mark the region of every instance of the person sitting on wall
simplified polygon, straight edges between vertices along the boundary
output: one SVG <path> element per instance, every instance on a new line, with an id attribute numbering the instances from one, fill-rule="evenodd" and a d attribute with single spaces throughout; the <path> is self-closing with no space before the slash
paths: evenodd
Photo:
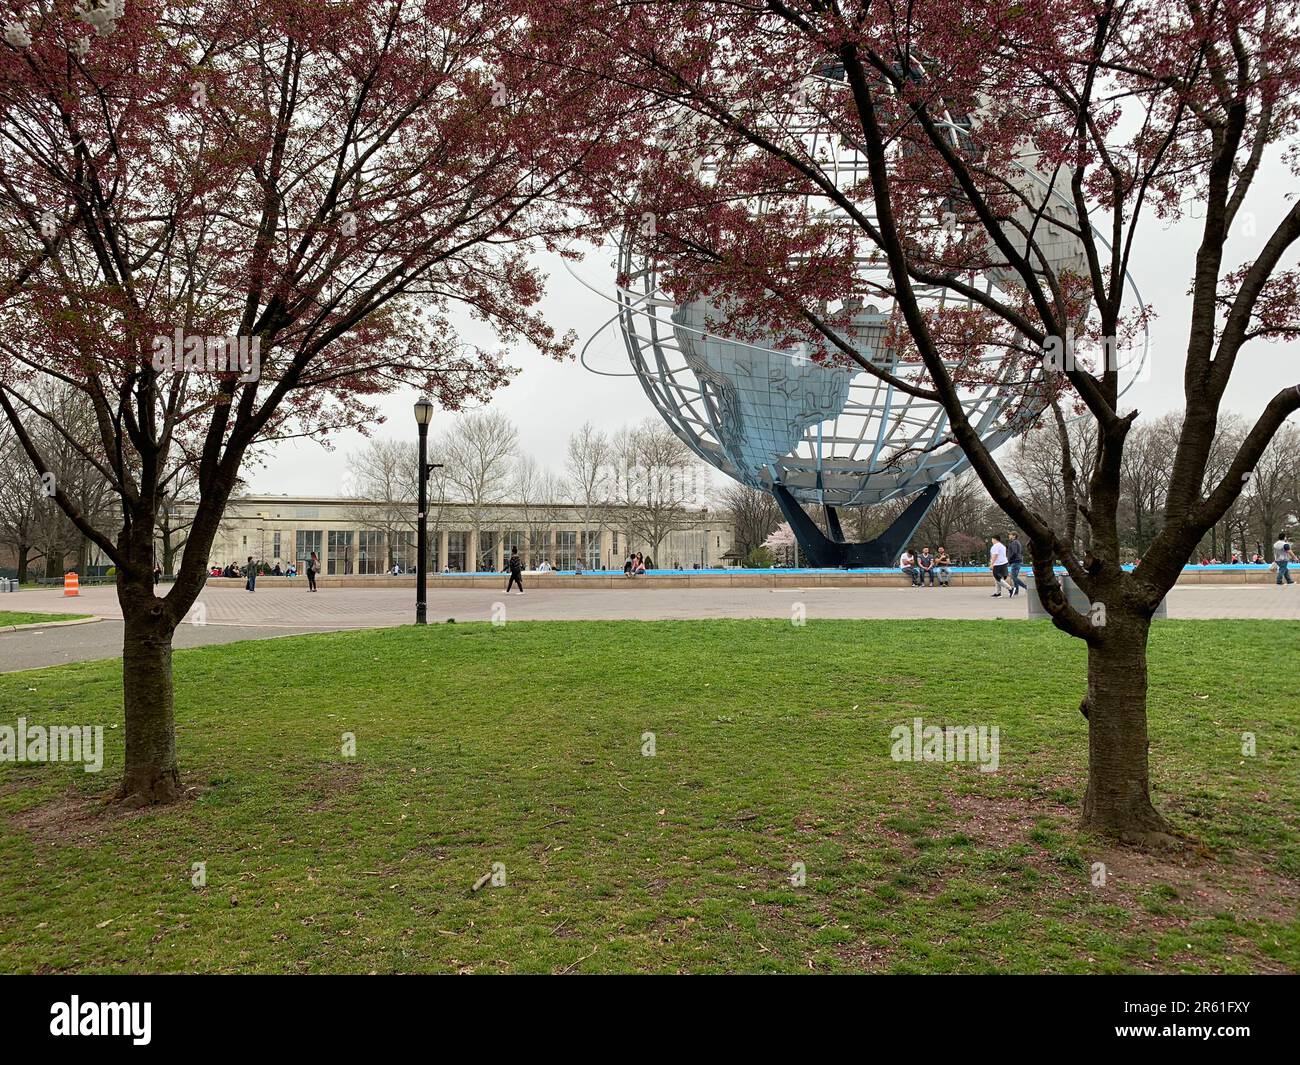
<path id="1" fill-rule="evenodd" d="M 284 575 L 279 561 L 277 561 L 273 570 L 272 571 L 272 575 L 279 577 Z"/>
<path id="2" fill-rule="evenodd" d="M 931 555 L 929 547 L 925 545 L 917 561 L 918 571 L 918 586 L 924 586 L 927 578 L 931 587 L 935 586 L 935 575 L 934 571 L 935 561 L 934 556 Z"/>
<path id="3" fill-rule="evenodd" d="M 900 560 L 900 570 L 903 575 L 907 577 L 913 586 L 920 586 L 919 574 L 916 566 L 915 557 L 910 550 L 905 549 Z"/>
<path id="4" fill-rule="evenodd" d="M 946 551 L 946 547 L 940 546 L 935 562 L 935 573 L 938 579 L 939 586 L 944 587 L 949 586 L 951 575 L 950 569 L 951 561 Z"/>
<path id="5" fill-rule="evenodd" d="M 623 567 L 624 575 L 626 578 L 632 576 L 635 566 L 636 559 L 634 554 L 629 552 Z"/>
<path id="6" fill-rule="evenodd" d="M 580 558 L 575 561 L 575 567 L 574 571 L 576 575 L 581 575 L 584 571 L 582 560 Z"/>

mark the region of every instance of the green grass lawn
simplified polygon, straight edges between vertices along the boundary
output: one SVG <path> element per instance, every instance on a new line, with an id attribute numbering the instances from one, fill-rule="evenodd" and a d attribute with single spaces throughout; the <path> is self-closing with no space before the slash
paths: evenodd
<path id="1" fill-rule="evenodd" d="M 90 615 L 78 614 L 57 614 L 11 611 L 0 610 L 0 628 L 18 625 L 38 624 L 86 618 Z"/>
<path id="2" fill-rule="evenodd" d="M 163 810 L 107 812 L 99 802 L 121 772 L 120 666 L 112 661 L 0 675 L 0 723 L 105 723 L 108 760 L 98 776 L 69 765 L 0 765 L 0 971 L 996 972 L 1300 972 L 1300 700 L 1295 672 L 1300 623 L 1157 622 L 1152 645 L 1151 755 L 1156 804 L 1200 844 L 1179 855 L 1144 855 L 1076 832 L 1086 761 L 1082 646 L 1040 622 L 679 622 L 474 624 L 321 635 L 182 651 L 176 655 L 178 743 L 189 800 Z M 1000 767 L 892 761 L 890 729 L 919 715 L 928 723 L 1000 727 Z M 506 884 L 470 890 L 498 862 Z M 1242 755 L 1242 732 L 1256 734 L 1257 754 Z M 1106 886 L 1093 885 L 1093 862 L 1107 865 Z M 356 735 L 356 758 L 340 754 L 347 732 Z M 206 887 L 191 884 L 197 862 L 206 863 Z M 644 733 L 655 733 L 655 756 L 642 755 Z M 791 885 L 795 862 L 806 869 L 806 886 Z"/>

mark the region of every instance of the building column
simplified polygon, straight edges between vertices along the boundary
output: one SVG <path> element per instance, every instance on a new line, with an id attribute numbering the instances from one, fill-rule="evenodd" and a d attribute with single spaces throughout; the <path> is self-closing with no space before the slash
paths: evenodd
<path id="1" fill-rule="evenodd" d="M 614 554 L 613 533 L 607 528 L 601 528 L 600 533 L 600 545 L 601 565 L 610 569 L 614 567 L 615 561 Z"/>
<path id="2" fill-rule="evenodd" d="M 497 530 L 494 535 L 495 537 L 494 554 L 495 558 L 495 572 L 499 573 L 502 571 L 504 563 L 504 535 L 501 530 Z"/>
<path id="3" fill-rule="evenodd" d="M 437 571 L 440 572 L 446 567 L 448 558 L 449 535 L 448 530 L 443 529 L 438 532 L 438 567 Z"/>

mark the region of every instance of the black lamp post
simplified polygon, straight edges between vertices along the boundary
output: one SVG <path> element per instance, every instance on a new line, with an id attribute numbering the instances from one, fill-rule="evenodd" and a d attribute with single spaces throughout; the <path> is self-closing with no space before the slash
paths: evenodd
<path id="1" fill-rule="evenodd" d="M 432 469 L 441 468 L 441 464 L 428 464 L 427 459 L 427 440 L 428 428 L 433 412 L 433 405 L 426 397 L 421 397 L 414 406 L 419 438 L 418 455 L 419 474 L 418 479 L 417 585 L 416 590 L 416 624 L 427 624 L 427 519 L 428 497 L 427 482 Z"/>

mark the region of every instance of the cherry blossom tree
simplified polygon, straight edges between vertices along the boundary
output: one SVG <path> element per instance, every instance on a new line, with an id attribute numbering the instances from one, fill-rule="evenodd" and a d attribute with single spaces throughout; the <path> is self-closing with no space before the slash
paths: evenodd
<path id="1" fill-rule="evenodd" d="M 784 565 L 793 565 L 797 554 L 797 541 L 789 524 L 783 521 L 764 540 L 762 546 Z"/>
<path id="2" fill-rule="evenodd" d="M 0 64 L 4 121 L 0 150 L 0 407 L 37 477 L 51 468 L 32 421 L 64 429 L 39 402 L 41 381 L 52 379 L 78 391 L 93 412 L 94 445 L 61 433 L 112 489 L 117 505 L 96 520 L 56 481 L 54 501 L 113 564 L 124 620 L 125 774 L 118 797 L 131 804 L 169 801 L 181 791 L 173 727 L 172 635 L 199 600 L 217 527 L 243 461 L 269 442 L 373 423 L 378 399 L 398 389 L 424 392 L 449 409 L 486 396 L 505 373 L 503 347 L 528 343 L 548 356 L 568 353 L 572 336 L 558 336 L 536 311 L 544 281 L 528 258 L 538 247 L 556 251 L 581 232 L 603 156 L 612 157 L 600 94 L 522 56 L 515 44 L 531 4 L 412 0 L 212 2 L 8 0 Z M 160 597 L 150 581 L 160 509 L 173 494 L 178 470 L 190 470 L 198 502 L 174 585 Z M 457 306 L 488 325 L 497 339 L 466 343 L 450 318 Z"/>
<path id="3" fill-rule="evenodd" d="M 643 104 L 636 119 L 640 151 L 616 225 L 676 301 L 707 298 L 728 309 L 727 330 L 855 366 L 903 393 L 942 405 L 949 428 L 935 448 L 960 447 L 993 500 L 1028 537 L 1038 594 L 1057 627 L 1087 644 L 1088 784 L 1082 810 L 1084 825 L 1141 842 L 1168 843 L 1172 830 L 1149 797 L 1147 644 L 1151 617 L 1201 538 L 1238 498 L 1273 435 L 1300 406 L 1293 356 L 1271 355 L 1278 391 L 1255 417 L 1220 477 L 1206 480 L 1224 393 L 1245 352 L 1300 335 L 1300 273 L 1294 267 L 1300 203 L 1259 179 L 1272 166 L 1292 185 L 1300 174 L 1300 7 L 1292 0 L 1077 0 L 1013 5 L 1000 0 L 652 2 L 631 6 L 597 0 L 548 3 L 533 25 L 536 50 L 593 87 L 615 83 Z M 1195 256 L 1166 267 L 1185 271 L 1189 298 L 1182 353 L 1155 351 L 1152 371 L 1182 382 L 1186 403 L 1169 464 L 1162 521 L 1134 571 L 1121 568 L 1121 477 L 1127 440 L 1140 415 L 1123 399 L 1122 358 L 1153 312 L 1135 301 L 1125 282 L 1134 248 L 1179 219 L 1199 232 Z M 1014 429 L 1086 418 L 1096 443 L 1084 474 L 1063 446 L 1062 481 L 1075 500 L 1089 551 L 1012 483 L 963 404 L 963 394 L 992 385 L 1004 402 L 999 424 Z M 854 342 L 854 314 L 865 300 L 887 309 L 890 330 L 874 347 Z M 1091 610 L 1075 610 L 1055 574 L 1058 564 L 1087 596 Z"/>

